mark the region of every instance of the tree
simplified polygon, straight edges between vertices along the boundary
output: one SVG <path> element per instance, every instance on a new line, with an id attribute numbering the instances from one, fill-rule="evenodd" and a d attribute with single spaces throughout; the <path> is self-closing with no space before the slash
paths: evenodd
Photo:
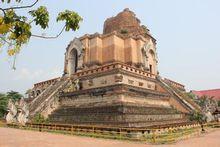
<path id="1" fill-rule="evenodd" d="M 190 119 L 191 121 L 195 121 L 199 123 L 201 126 L 202 132 L 206 131 L 204 129 L 204 125 L 203 124 L 206 120 L 205 116 L 201 113 L 199 112 L 192 112 L 190 115 Z"/>
<path id="2" fill-rule="evenodd" d="M 190 120 L 192 121 L 196 121 L 201 124 L 202 123 L 205 121 L 205 117 L 202 113 L 198 112 L 192 112 L 190 115 Z"/>
<path id="3" fill-rule="evenodd" d="M 24 44 L 27 44 L 31 37 L 38 37 L 46 39 L 53 39 L 59 37 L 63 32 L 64 31 L 71 31 L 69 30 L 75 31 L 79 29 L 79 24 L 82 20 L 81 16 L 77 13 L 73 11 L 68 10 L 58 13 L 57 18 L 57 22 L 62 21 L 65 23 L 61 30 L 57 35 L 53 36 L 47 36 L 37 35 L 32 32 L 32 27 L 35 26 L 39 26 L 43 29 L 44 29 L 48 28 L 49 20 L 49 12 L 48 12 L 46 7 L 44 6 L 40 6 L 36 9 L 32 9 L 39 1 L 40 0 L 36 0 L 31 4 L 27 5 L 23 5 L 20 3 L 24 0 L 14 0 L 13 2 L 17 4 L 19 6 L 11 6 L 12 0 L 0 0 L 0 4 L 4 3 L 9 6 L 6 8 L 2 8 L 0 5 L 0 10 L 3 14 L 0 14 L 0 49 L 6 46 L 9 57 L 10 56 L 14 56 L 14 59 L 16 59 L 16 55 L 20 52 L 21 49 Z M 18 10 L 24 10 L 26 14 L 27 15 L 19 15 L 16 11 Z M 15 69 L 15 61 L 13 64 L 13 69 Z"/>
<path id="4" fill-rule="evenodd" d="M 7 107 L 8 99 L 6 95 L 1 93 L 0 94 L 0 118 L 3 118 L 7 112 Z"/>
<path id="5" fill-rule="evenodd" d="M 24 97 L 19 93 L 14 91 L 10 91 L 10 92 L 5 93 L 7 94 L 0 93 L 0 118 L 2 118 L 6 115 L 7 111 L 8 100 L 11 99 L 15 102 L 16 101 L 20 100 L 21 97 Z"/>
<path id="6" fill-rule="evenodd" d="M 194 94 L 191 92 L 186 92 L 186 95 L 190 98 L 195 101 L 197 99 L 195 95 L 196 94 Z"/>
<path id="7" fill-rule="evenodd" d="M 206 102 L 208 101 L 208 97 L 207 96 L 203 96 L 199 98 L 198 101 L 197 101 L 201 108 L 202 107 L 203 108 L 204 107 Z"/>
<path id="8" fill-rule="evenodd" d="M 34 123 L 49 123 L 49 119 L 47 119 L 42 115 L 39 113 L 35 115 L 32 121 Z"/>
<path id="9" fill-rule="evenodd" d="M 18 92 L 14 91 L 7 92 L 7 95 L 6 95 L 8 99 L 12 99 L 13 101 L 17 101 L 21 99 L 23 96 L 23 95 Z"/>

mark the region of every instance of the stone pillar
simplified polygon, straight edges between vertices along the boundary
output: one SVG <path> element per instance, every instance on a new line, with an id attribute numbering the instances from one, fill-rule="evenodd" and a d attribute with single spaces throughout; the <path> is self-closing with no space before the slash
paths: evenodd
<path id="1" fill-rule="evenodd" d="M 69 65 L 68 63 L 69 75 L 71 75 L 75 73 L 75 65 L 76 67 L 74 58 L 69 58 L 68 61 Z"/>
<path id="2" fill-rule="evenodd" d="M 78 59 L 77 71 L 81 71 L 82 70 L 84 65 L 83 65 L 84 51 L 83 49 L 80 55 L 79 53 L 77 60 Z"/>
<path id="3" fill-rule="evenodd" d="M 145 44 L 142 49 L 143 65 L 145 67 L 142 67 L 146 70 L 149 70 L 148 55 L 147 56 L 148 51 L 148 46 L 149 45 Z"/>

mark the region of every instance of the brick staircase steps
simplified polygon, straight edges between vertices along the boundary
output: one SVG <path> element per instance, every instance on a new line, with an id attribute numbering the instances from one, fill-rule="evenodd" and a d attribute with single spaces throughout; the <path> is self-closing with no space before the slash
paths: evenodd
<path id="1" fill-rule="evenodd" d="M 160 85 L 163 87 L 169 92 L 177 98 L 179 102 L 181 102 L 190 112 L 197 111 L 201 111 L 200 107 L 194 102 L 193 101 L 192 99 L 187 96 L 184 92 L 179 90 L 179 89 L 172 85 L 168 82 L 165 81 L 167 80 L 164 80 L 158 77 L 157 79 L 158 79 Z"/>
<path id="2" fill-rule="evenodd" d="M 54 98 L 55 95 L 58 94 L 61 89 L 65 87 L 65 83 L 66 85 L 68 81 L 66 79 L 62 79 L 62 78 L 58 81 L 57 81 L 51 85 L 37 97 L 29 104 L 30 112 L 30 116 L 31 118 L 36 114 L 47 110 L 45 110 L 47 106 L 48 106 L 53 102 Z"/>

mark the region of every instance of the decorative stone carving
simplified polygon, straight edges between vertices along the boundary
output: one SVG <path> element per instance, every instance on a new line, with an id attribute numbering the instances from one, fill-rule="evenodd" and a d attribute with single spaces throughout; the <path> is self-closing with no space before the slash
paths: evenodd
<path id="1" fill-rule="evenodd" d="M 21 98 L 19 102 L 18 110 L 18 114 L 17 118 L 18 122 L 22 125 L 25 125 L 28 120 L 29 114 L 29 109 L 27 104 L 24 99 L 25 98 Z"/>
<path id="2" fill-rule="evenodd" d="M 206 118 L 206 121 L 209 122 L 216 120 L 215 119 L 213 115 L 212 115 L 210 111 L 209 111 L 205 113 L 204 114 Z"/>
<path id="3" fill-rule="evenodd" d="M 93 80 L 91 78 L 89 81 L 88 79 L 88 84 L 89 86 L 93 86 Z"/>
<path id="4" fill-rule="evenodd" d="M 115 76 L 115 82 L 118 82 L 116 83 L 121 82 L 123 81 L 123 76 L 120 74 L 116 75 Z"/>
<path id="5" fill-rule="evenodd" d="M 101 79 L 101 84 L 107 84 L 107 80 L 103 79 L 102 81 Z"/>
<path id="6" fill-rule="evenodd" d="M 82 70 L 84 66 L 83 61 L 84 56 L 85 52 L 85 51 L 84 47 L 81 51 L 81 54 L 79 54 L 78 59 L 78 65 L 77 70 Z"/>
<path id="7" fill-rule="evenodd" d="M 80 90 L 81 86 L 80 81 L 79 79 L 74 79 L 76 80 L 71 80 L 64 90 L 62 91 L 65 92 L 72 92 Z"/>
<path id="8" fill-rule="evenodd" d="M 139 86 L 143 86 L 145 84 L 143 82 L 139 82 Z"/>
<path id="9" fill-rule="evenodd" d="M 142 53 L 143 61 L 144 69 L 149 70 L 148 63 L 148 54 L 147 56 L 149 46 L 147 45 L 149 44 L 145 44 L 142 49 Z"/>
<path id="10" fill-rule="evenodd" d="M 14 103 L 11 99 L 9 99 L 8 104 L 8 113 L 6 117 L 6 122 L 9 123 L 16 123 L 17 121 L 16 117 L 17 113 L 17 109 Z"/>
<path id="11" fill-rule="evenodd" d="M 80 84 L 79 79 L 75 79 L 77 80 L 73 81 L 75 90 L 80 90 Z"/>
<path id="12" fill-rule="evenodd" d="M 148 89 L 149 88 L 152 88 L 152 85 L 151 84 L 147 84 Z"/>
<path id="13" fill-rule="evenodd" d="M 129 79 L 128 80 L 128 84 L 132 84 L 133 86 L 134 82 L 134 81 Z"/>
<path id="14" fill-rule="evenodd" d="M 141 52 L 142 50 L 143 65 L 145 67 L 142 67 L 146 70 L 149 70 L 149 65 L 148 61 L 149 55 L 149 51 L 152 50 L 155 56 L 154 59 L 156 63 L 158 62 L 157 57 L 157 53 L 155 53 L 155 47 L 151 39 L 150 38 L 149 42 L 145 43 L 144 46 L 143 45 Z"/>

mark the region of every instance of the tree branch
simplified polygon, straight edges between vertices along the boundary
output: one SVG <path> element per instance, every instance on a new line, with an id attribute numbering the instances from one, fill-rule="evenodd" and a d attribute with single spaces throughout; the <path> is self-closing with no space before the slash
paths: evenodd
<path id="1" fill-rule="evenodd" d="M 6 13 L 4 9 L 2 8 L 0 8 L 0 9 L 3 13 L 5 17 L 6 15 Z"/>
<path id="2" fill-rule="evenodd" d="M 34 19 L 32 20 L 27 24 L 32 24 L 30 23 L 34 22 Z"/>
<path id="3" fill-rule="evenodd" d="M 36 4 L 38 4 L 36 3 L 40 0 L 36 0 L 33 4 L 24 6 L 18 6 L 6 8 L 0 8 L 3 9 L 4 11 L 8 10 L 13 9 L 19 9 L 30 8 L 34 6 Z"/>
<path id="4" fill-rule="evenodd" d="M 14 58 L 12 68 L 14 70 L 16 70 L 16 65 L 15 67 L 16 61 L 16 55 L 15 53 Z"/>
<path id="5" fill-rule="evenodd" d="M 10 45 L 11 43 L 7 41 L 4 37 L 0 36 L 0 40 L 1 39 L 5 42 Z"/>
<path id="6" fill-rule="evenodd" d="M 60 32 L 58 32 L 60 33 L 55 36 L 48 36 L 36 35 L 32 34 L 31 36 L 45 39 L 54 39 L 59 37 L 63 32 L 66 26 L 64 26 Z"/>

